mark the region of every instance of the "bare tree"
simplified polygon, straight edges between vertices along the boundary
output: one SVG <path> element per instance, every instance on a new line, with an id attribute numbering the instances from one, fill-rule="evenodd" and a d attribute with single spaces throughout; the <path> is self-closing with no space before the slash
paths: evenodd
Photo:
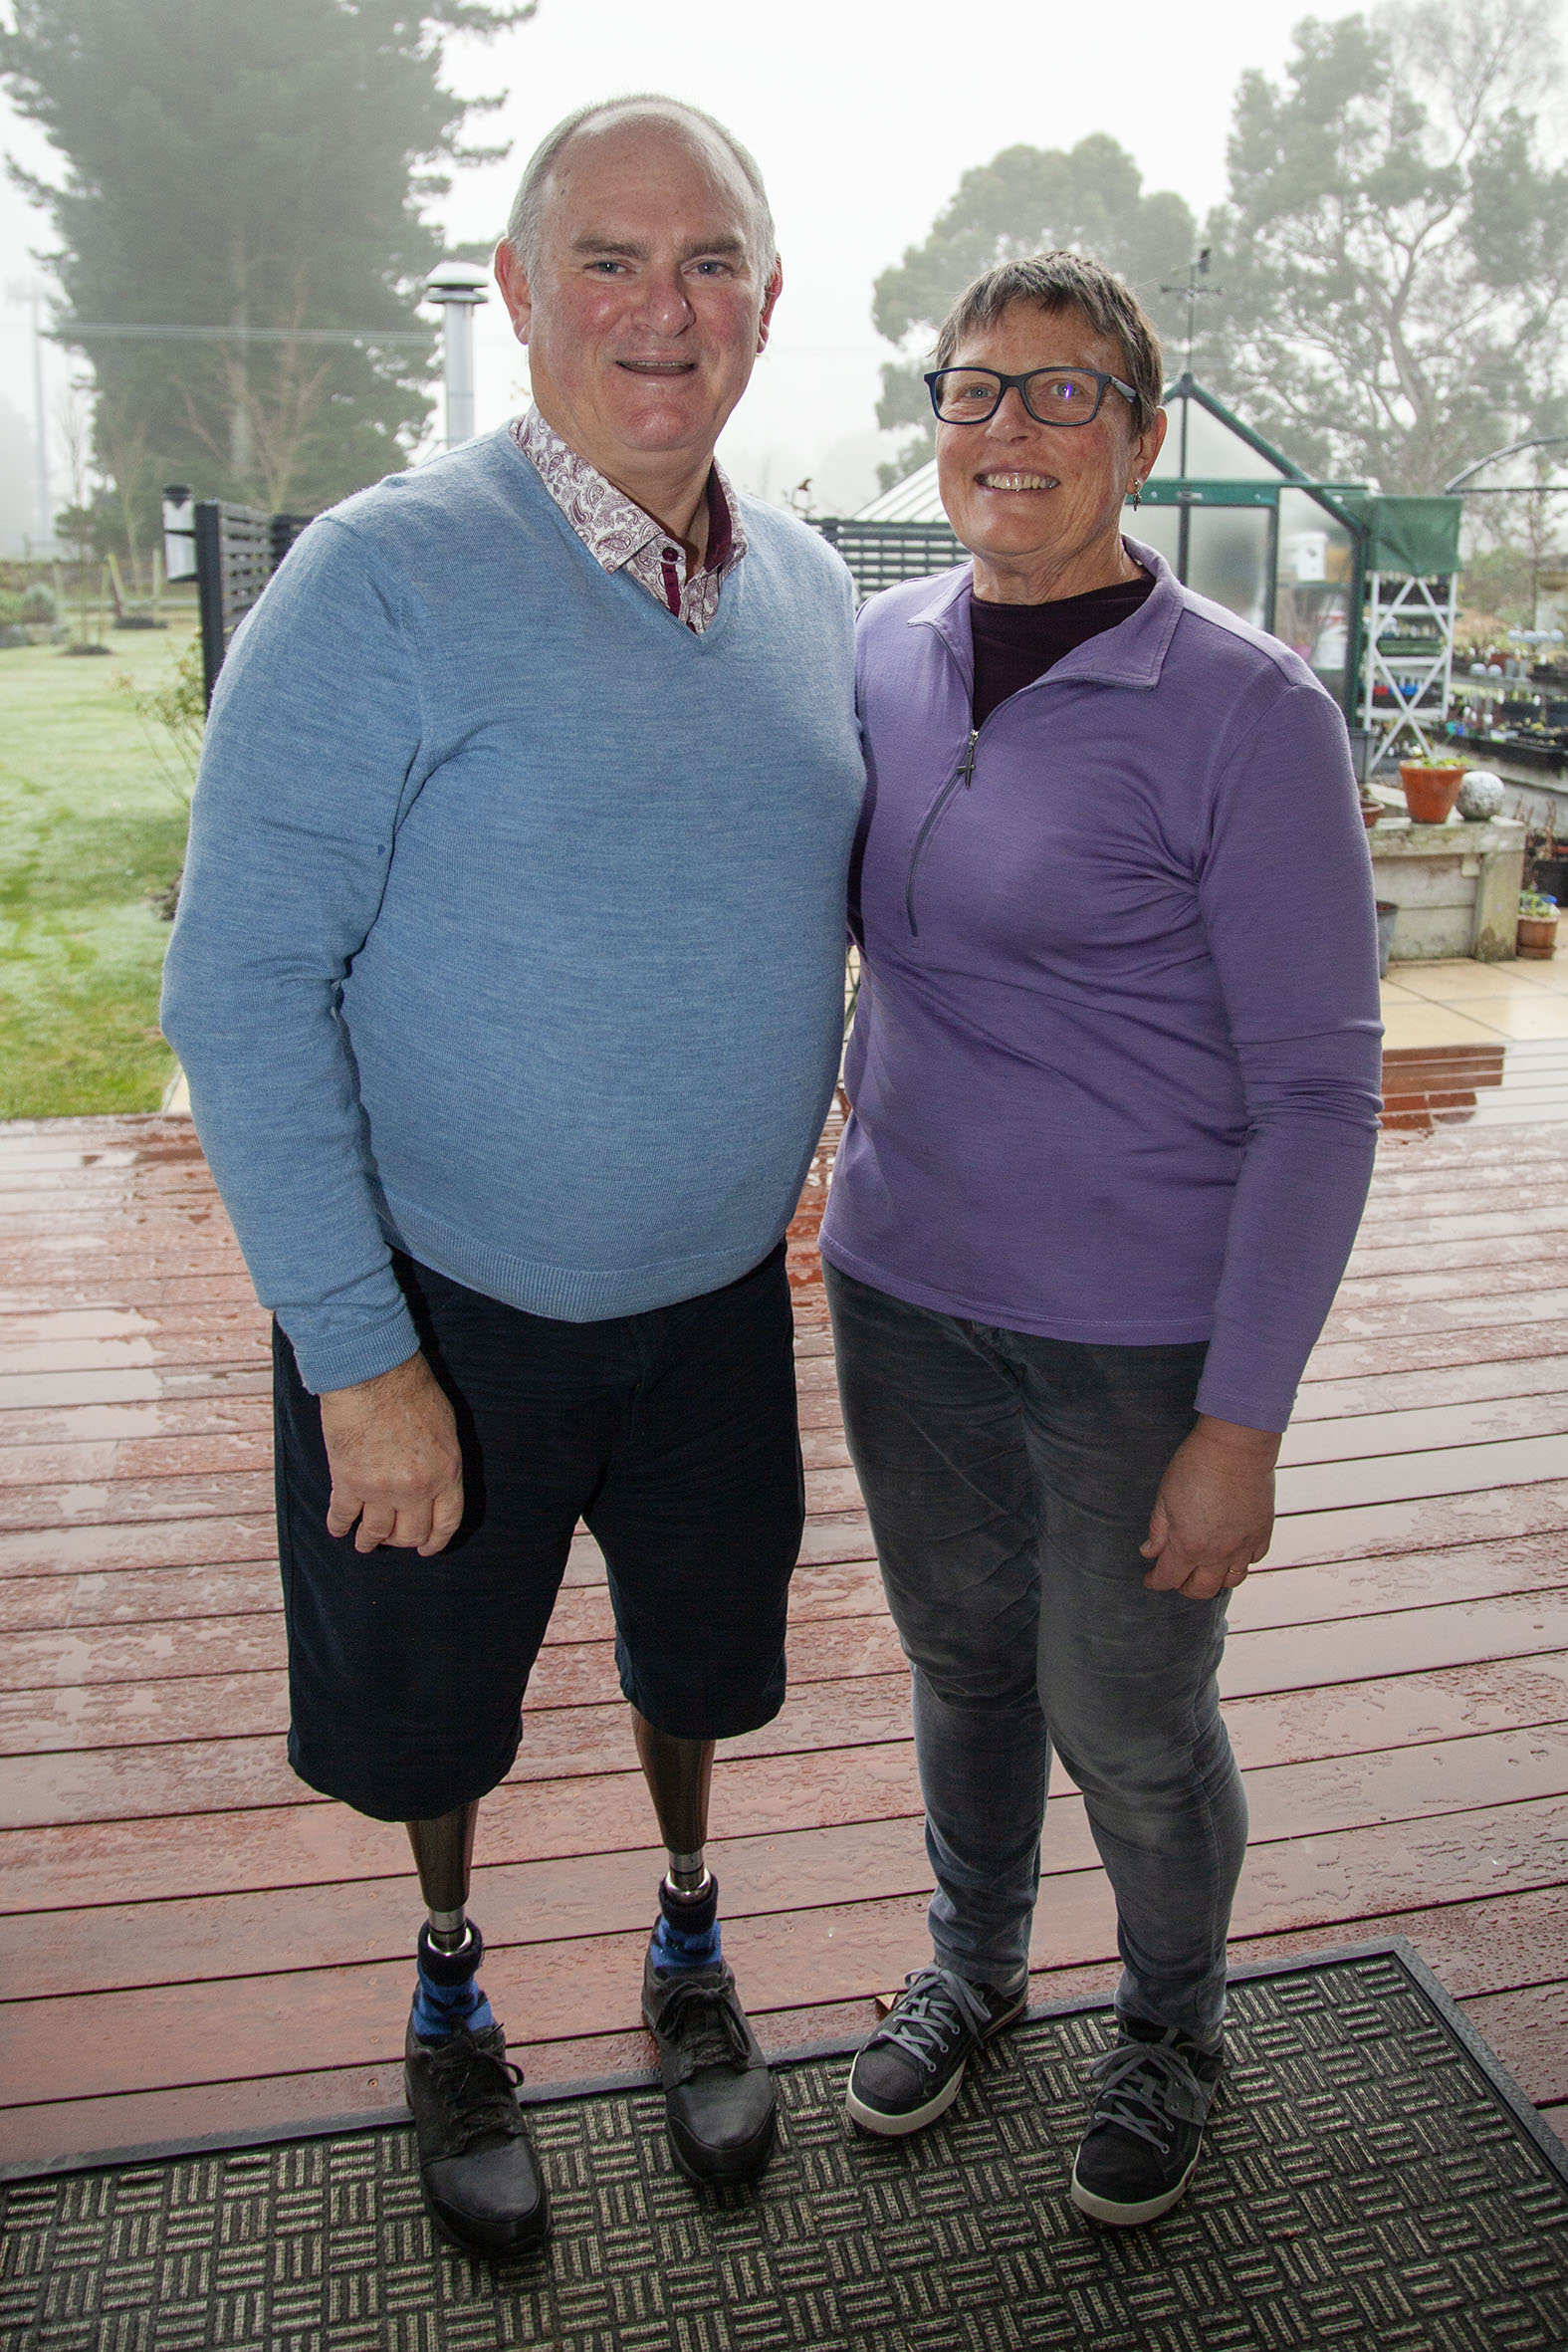
<path id="1" fill-rule="evenodd" d="M 1547 0 L 1397 0 L 1373 14 L 1301 23 L 1281 86 L 1252 71 L 1239 85 L 1229 152 L 1231 196 L 1208 226 L 1228 298 L 1204 324 L 1200 370 L 1300 459 L 1333 476 L 1370 479 L 1389 491 L 1435 491 L 1465 462 L 1529 426 L 1554 400 L 1561 375 L 1568 289 L 1568 171 L 1541 160 L 1535 107 L 1561 73 Z"/>

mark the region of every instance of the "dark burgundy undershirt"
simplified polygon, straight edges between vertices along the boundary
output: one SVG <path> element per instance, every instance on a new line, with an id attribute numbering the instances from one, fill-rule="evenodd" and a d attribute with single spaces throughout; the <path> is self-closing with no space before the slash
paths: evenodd
<path id="1" fill-rule="evenodd" d="M 1117 625 L 1138 609 L 1153 589 L 1153 578 L 1140 574 L 1139 578 L 1066 598 L 1035 604 L 1001 603 L 972 598 L 972 623 L 975 676 L 972 724 L 978 729 L 999 704 L 1045 673 L 1068 652 L 1095 635 Z"/>
<path id="2" fill-rule="evenodd" d="M 718 572 L 729 562 L 733 544 L 733 518 L 716 470 L 710 469 L 706 494 L 708 524 L 707 543 L 701 564 L 690 567 L 687 579 L 695 578 L 701 571 Z M 672 614 L 680 616 L 682 605 L 682 582 L 676 567 L 676 549 L 666 541 L 661 552 L 661 571 L 666 603 Z"/>

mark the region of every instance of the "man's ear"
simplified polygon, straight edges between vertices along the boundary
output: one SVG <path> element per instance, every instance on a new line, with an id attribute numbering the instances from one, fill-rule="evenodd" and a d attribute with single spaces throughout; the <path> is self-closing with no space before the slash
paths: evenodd
<path id="1" fill-rule="evenodd" d="M 757 348 L 759 353 L 766 349 L 770 333 L 773 314 L 783 289 L 784 279 L 782 260 L 776 259 L 765 293 L 760 317 L 758 343 Z"/>
<path id="2" fill-rule="evenodd" d="M 503 239 L 496 248 L 494 258 L 494 273 L 519 341 L 527 344 L 532 312 L 532 299 L 526 272 L 519 256 L 508 240 Z"/>

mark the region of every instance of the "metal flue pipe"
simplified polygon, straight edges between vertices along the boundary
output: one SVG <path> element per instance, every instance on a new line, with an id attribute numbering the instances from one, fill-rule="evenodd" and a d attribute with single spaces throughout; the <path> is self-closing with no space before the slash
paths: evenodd
<path id="1" fill-rule="evenodd" d="M 473 312 L 488 299 L 488 273 L 476 265 L 459 261 L 440 263 L 427 280 L 426 299 L 441 307 L 443 324 L 445 426 L 444 446 L 449 449 L 473 437 L 476 431 Z"/>

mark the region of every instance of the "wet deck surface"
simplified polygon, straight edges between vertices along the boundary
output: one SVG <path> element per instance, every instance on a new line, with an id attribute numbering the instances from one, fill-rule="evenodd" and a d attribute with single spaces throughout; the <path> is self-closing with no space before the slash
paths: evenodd
<path id="1" fill-rule="evenodd" d="M 271 1518 L 266 1331 L 186 1119 L 147 1117 L 0 1127 L 0 2157 L 37 2159 L 393 2104 L 418 1904 L 401 1834 L 312 1796 L 287 1769 L 282 1640 Z M 1237 1963 L 1397 1931 L 1408 1935 L 1561 2128 L 1568 2081 L 1568 1045 L 1492 1046 L 1460 1039 L 1390 1060 L 1393 1116 L 1362 1238 L 1288 1437 L 1274 1549 L 1235 1600 L 1224 1687 L 1252 1805 L 1252 1847 L 1233 1926 Z M 793 1230 L 810 1524 L 794 1590 L 790 1699 L 776 1725 L 725 1750 L 716 1772 L 712 1855 L 724 1885 L 727 1948 L 764 2041 L 777 2048 L 870 2025 L 873 1996 L 923 1959 L 926 1875 L 902 1668 L 842 1446 L 813 1241 L 826 1163 L 820 1159 Z M 581 1541 L 531 1692 L 523 1761 L 483 1812 L 474 1907 L 491 1943 L 485 1981 L 532 2080 L 573 2080 L 649 2061 L 636 2020 L 640 1961 L 660 1858 L 612 1669 L 606 1594 Z M 1100 1991 L 1112 1982 L 1113 1913 L 1075 1794 L 1052 1797 L 1034 1949 L 1036 1998 Z"/>

